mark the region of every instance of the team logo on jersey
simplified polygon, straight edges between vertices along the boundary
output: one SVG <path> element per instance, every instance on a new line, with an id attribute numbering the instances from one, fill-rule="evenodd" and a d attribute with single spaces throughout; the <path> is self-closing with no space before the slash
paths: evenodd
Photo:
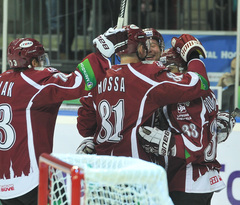
<path id="1" fill-rule="evenodd" d="M 178 103 L 177 106 L 178 113 L 186 113 L 187 111 L 185 105 L 185 103 Z"/>
<path id="2" fill-rule="evenodd" d="M 177 115 L 177 120 L 190 120 L 192 119 L 187 110 L 186 106 L 188 106 L 191 104 L 188 102 L 184 102 L 186 103 L 178 103 L 177 106 L 177 110 L 178 114 Z"/>
<path id="3" fill-rule="evenodd" d="M 177 81 L 177 82 L 182 80 L 183 76 L 184 75 L 176 75 L 173 73 L 169 72 L 168 71 L 167 76 L 175 81 Z"/>
<path id="4" fill-rule="evenodd" d="M 23 41 L 19 46 L 22 48 L 27 48 L 32 46 L 33 44 L 33 42 L 31 41 Z"/>

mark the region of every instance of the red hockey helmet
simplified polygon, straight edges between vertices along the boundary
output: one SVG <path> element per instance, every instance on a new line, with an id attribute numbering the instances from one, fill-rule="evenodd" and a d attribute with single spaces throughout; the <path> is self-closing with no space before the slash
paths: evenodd
<path id="1" fill-rule="evenodd" d="M 128 32 L 128 40 L 127 47 L 126 49 L 121 51 L 116 54 L 120 55 L 123 54 L 127 54 L 136 53 L 137 51 L 138 44 L 141 43 L 144 45 L 146 45 L 147 38 L 145 33 L 144 33 L 142 29 L 133 24 L 122 27 L 125 28 Z M 146 47 L 147 49 L 147 46 Z"/>
<path id="2" fill-rule="evenodd" d="M 153 39 L 157 41 L 159 45 L 159 47 L 162 53 L 164 51 L 165 47 L 165 45 L 164 40 L 162 36 L 156 29 L 152 28 L 147 28 L 142 30 L 145 32 L 148 39 Z"/>
<path id="3" fill-rule="evenodd" d="M 173 65 L 178 66 L 179 70 L 182 71 L 187 69 L 187 64 L 183 59 L 180 54 L 176 52 L 173 48 L 171 48 L 166 50 L 165 50 L 161 56 L 160 61 L 164 64 L 162 65 L 168 66 Z"/>
<path id="4" fill-rule="evenodd" d="M 45 51 L 42 44 L 40 44 L 37 40 L 30 38 L 20 38 L 16 39 L 9 44 L 7 52 L 8 62 L 10 66 L 10 68 L 31 68 L 31 61 L 33 58 L 37 58 L 41 56 L 45 53 Z"/>

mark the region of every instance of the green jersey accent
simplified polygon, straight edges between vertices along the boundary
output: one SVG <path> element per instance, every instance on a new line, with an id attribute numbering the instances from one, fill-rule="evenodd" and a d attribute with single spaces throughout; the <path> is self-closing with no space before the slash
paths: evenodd
<path id="1" fill-rule="evenodd" d="M 185 159 L 189 158 L 190 156 L 189 152 L 185 149 Z"/>
<path id="2" fill-rule="evenodd" d="M 201 81 L 201 89 L 204 90 L 208 90 L 209 88 L 208 81 L 201 75 L 197 73 L 196 73 L 199 77 Z"/>
<path id="3" fill-rule="evenodd" d="M 85 81 L 85 90 L 89 91 L 90 90 L 95 87 L 97 83 L 96 84 L 96 79 L 94 73 L 94 72 L 90 63 L 88 59 L 85 59 L 82 63 L 78 64 L 77 68 L 78 68 L 82 75 Z"/>

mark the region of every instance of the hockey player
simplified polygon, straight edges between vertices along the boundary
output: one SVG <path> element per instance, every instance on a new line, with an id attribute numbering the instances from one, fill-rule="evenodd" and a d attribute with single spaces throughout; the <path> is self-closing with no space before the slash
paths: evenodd
<path id="1" fill-rule="evenodd" d="M 85 127 L 82 127 L 79 125 L 79 129 L 82 129 L 81 133 L 85 133 L 85 136 L 90 136 L 90 137 L 85 137 L 85 138 L 82 142 L 77 149 L 77 153 L 81 153 L 90 154 L 95 153 L 95 146 L 93 142 L 93 137 L 91 137 L 93 133 L 93 131 L 96 127 L 97 123 L 93 119 L 97 116 L 95 115 L 95 111 L 93 108 L 92 113 L 90 111 L 90 110 L 85 111 L 85 105 L 84 105 L 86 98 L 84 101 L 82 98 L 82 105 L 79 111 L 83 115 L 87 114 L 88 115 L 91 113 L 92 116 L 91 120 L 88 121 L 88 123 L 80 124 Z M 145 59 L 148 61 L 158 61 L 165 47 L 164 40 L 162 36 L 156 29 L 152 28 L 147 28 L 143 30 L 146 35 L 149 47 L 147 55 Z M 86 120 L 89 119 L 88 117 Z"/>
<path id="2" fill-rule="evenodd" d="M 164 40 L 162 36 L 156 29 L 152 28 L 147 28 L 142 30 L 145 32 L 150 45 L 147 56 L 146 55 L 146 60 L 151 61 L 159 61 L 160 58 L 165 48 Z"/>
<path id="3" fill-rule="evenodd" d="M 149 157 L 139 144 L 136 136 L 140 125 L 146 121 L 153 113 L 157 108 L 163 105 L 175 103 L 187 100 L 192 100 L 204 94 L 208 88 L 208 81 L 203 79 L 207 78 L 204 65 L 199 59 L 191 61 L 188 66 L 189 71 L 197 71 L 199 76 L 192 72 L 186 74 L 176 75 L 170 72 L 159 62 L 155 62 L 152 64 L 146 64 L 141 62 L 146 56 L 146 34 L 139 28 L 134 25 L 129 25 L 125 27 L 128 32 L 128 48 L 118 53 L 121 58 L 121 65 L 113 65 L 112 69 L 107 71 L 106 78 L 85 98 L 81 98 L 81 102 L 84 107 L 79 108 L 78 117 L 78 129 L 80 134 L 84 137 L 94 136 L 95 149 L 97 154 L 102 155 L 128 156 L 139 158 L 150 161 Z M 185 46 L 192 40 L 195 44 L 190 45 L 190 49 L 185 52 L 183 56 L 188 61 L 193 57 L 194 59 L 197 48 L 205 57 L 205 51 L 200 42 L 196 41 L 194 37 L 186 34 L 176 40 L 175 44 L 181 49 Z M 91 141 L 84 141 L 85 144 L 80 146 L 80 150 Z M 203 90 L 199 89 L 201 83 Z M 191 96 L 186 92 L 192 92 Z M 168 133 L 166 130 L 166 138 Z"/>
<path id="4" fill-rule="evenodd" d="M 79 110 L 79 115 L 78 126 L 81 134 L 88 136 L 94 135 L 97 124 L 95 120 L 96 116 L 95 109 L 88 105 L 92 104 L 91 100 L 92 100 L 90 95 L 89 98 L 82 100 L 83 106 Z M 147 35 L 155 45 L 159 42 L 159 46 L 151 46 L 149 52 L 156 55 L 152 55 L 149 60 L 155 60 L 159 59 L 159 55 L 160 49 L 163 44 L 162 38 L 159 38 L 159 33 L 153 32 L 152 33 L 153 29 L 145 29 L 144 31 L 148 33 Z M 87 137 L 81 144 L 78 149 L 78 153 L 95 153 L 95 145 L 92 141 L 94 137 Z M 186 62 L 181 58 L 179 54 L 173 52 L 169 52 L 168 59 L 168 64 L 170 59 L 172 64 L 173 62 L 179 66 L 171 66 L 171 68 L 175 67 L 175 69 L 179 67 L 186 68 Z M 195 201 L 189 200 L 188 199 L 188 203 L 192 204 L 193 202 L 202 204 L 200 203 L 206 204 L 202 201 L 206 201 L 211 199 L 212 193 L 202 194 L 186 194 L 191 198 L 195 198 Z M 217 125 L 222 128 L 228 127 L 227 122 L 229 117 L 228 113 L 219 113 L 217 121 Z M 218 133 L 218 142 L 226 140 L 226 139 L 229 134 L 228 131 L 224 133 Z M 171 192 L 173 199 L 178 201 L 182 203 L 181 199 L 185 196 L 174 196 L 175 192 Z M 217 161 L 215 161 L 216 168 L 218 169 L 219 165 Z M 215 111 L 210 114 L 213 116 L 216 114 L 216 106 Z M 164 161 L 165 160 L 161 160 L 161 165 L 165 166 Z M 230 133 L 234 125 L 234 124 L 231 124 L 230 129 Z M 89 117 L 84 118 L 83 115 L 87 115 Z M 196 119 L 190 119 L 190 122 L 194 121 Z M 191 102 L 197 102 L 198 103 L 199 99 Z M 210 92 L 213 98 L 215 96 Z M 196 113 L 200 110 L 196 109 Z M 203 130 L 208 130 L 208 127 Z M 83 121 L 79 119 L 86 119 Z M 160 121 L 161 125 L 164 123 Z M 154 34 L 156 37 L 153 39 Z M 152 49 L 156 51 L 154 53 Z M 192 103 L 191 106 L 195 106 Z M 169 127 L 165 127 L 166 130 Z M 205 188 L 203 192 L 207 190 Z M 146 145 L 144 148 L 147 149 Z M 201 154 L 201 149 L 199 153 Z M 172 173 L 173 177 L 175 175 Z M 212 144 L 210 143 L 209 147 Z M 87 106 L 87 110 L 85 109 Z M 151 158 L 152 161 L 152 155 Z M 90 110 L 91 107 L 91 112 Z M 230 121 L 233 122 L 235 121 Z M 156 149 L 151 149 L 154 150 Z M 174 170 L 174 165 L 173 168 Z M 220 184 L 221 187 L 221 183 Z"/>
<path id="5" fill-rule="evenodd" d="M 53 141 L 53 134 L 57 115 L 60 106 L 63 100 L 75 99 L 85 95 L 105 76 L 105 71 L 110 65 L 108 60 L 99 53 L 93 53 L 86 57 L 78 66 L 75 71 L 68 75 L 60 72 L 56 69 L 49 66 L 49 60 L 42 45 L 37 40 L 30 38 L 21 38 L 11 42 L 8 47 L 8 61 L 11 69 L 5 72 L 0 75 L 0 137 L 0 200 L 3 205 L 30 204 L 37 204 L 38 182 L 39 177 L 38 162 L 39 157 L 43 152 L 48 153 L 52 153 Z M 101 43 L 108 42 L 108 48 L 98 43 L 100 42 L 95 38 L 96 46 L 107 57 L 115 52 L 114 44 L 121 43 L 117 50 L 125 47 L 127 37 L 126 32 L 123 28 L 119 30 L 109 29 L 102 37 Z"/>
<path id="6" fill-rule="evenodd" d="M 167 172 L 170 195 L 175 205 L 187 204 L 205 205 L 210 204 L 212 196 L 215 191 L 219 191 L 225 187 L 224 183 L 219 175 L 220 165 L 216 159 L 217 149 L 217 143 L 225 141 L 229 134 L 228 132 L 217 134 L 217 127 L 221 128 L 225 127 L 229 118 L 229 113 L 218 113 L 218 105 L 214 93 L 210 90 L 205 94 L 199 98 L 191 101 L 181 102 L 175 104 L 171 104 L 163 107 L 164 116 L 168 123 L 169 129 L 174 135 L 172 140 L 176 141 L 169 144 L 171 152 L 168 151 L 168 147 L 163 153 L 159 148 L 164 141 L 160 136 L 164 133 L 156 128 L 146 127 L 140 130 L 142 144 L 147 152 L 156 154 L 158 157 L 156 161 L 165 168 Z M 187 66 L 186 62 L 182 59 L 180 55 L 171 48 L 162 55 L 161 61 L 175 73 L 182 73 L 186 72 Z M 235 120 L 231 117 L 230 124 L 230 133 L 235 123 Z M 161 125 L 165 122 L 161 120 L 157 125 Z M 159 116 L 159 119 L 164 119 Z M 167 129 L 166 127 L 160 128 Z"/>

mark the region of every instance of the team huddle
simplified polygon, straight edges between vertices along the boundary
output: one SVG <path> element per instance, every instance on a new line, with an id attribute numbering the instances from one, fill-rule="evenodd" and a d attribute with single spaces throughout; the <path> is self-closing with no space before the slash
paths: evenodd
<path id="1" fill-rule="evenodd" d="M 97 89 L 92 91 L 88 96 L 80 99 L 82 104 L 78 112 L 78 129 L 80 134 L 86 138 L 78 148 L 77 153 L 93 153 L 107 155 L 136 157 L 159 164 L 165 168 L 167 172 L 170 196 L 175 204 L 210 204 L 211 199 L 214 191 L 219 191 L 225 187 L 224 183 L 219 175 L 220 165 L 216 159 L 217 145 L 228 137 L 228 133 L 222 133 L 217 131 L 220 126 L 230 119 L 230 129 L 234 126 L 235 120 L 226 113 L 219 113 L 216 97 L 209 88 L 209 84 L 204 63 L 200 60 L 199 55 L 206 57 L 205 50 L 199 41 L 191 35 L 185 34 L 173 39 L 173 47 L 165 51 L 162 35 L 154 29 L 139 29 L 131 25 L 126 27 L 128 31 L 128 48 L 117 53 L 121 60 L 120 65 L 113 65 L 111 69 L 106 72 L 107 79 L 123 78 L 125 93 L 108 91 L 98 94 Z M 142 45 L 142 40 L 145 33 L 147 44 Z M 216 178 L 216 183 L 210 183 L 212 178 Z M 143 52 L 148 49 L 148 54 Z M 100 49 L 103 54 L 104 49 Z"/>
<path id="2" fill-rule="evenodd" d="M 209 81 L 204 63 L 199 56 L 206 58 L 206 52 L 203 45 L 194 36 L 187 34 L 172 38 L 172 47 L 165 50 L 164 41 L 161 34 L 153 28 L 142 29 L 132 24 L 119 29 L 111 28 L 105 33 L 94 39 L 93 43 L 96 48 L 96 52 L 86 56 L 71 74 L 65 74 L 50 66 L 50 62 L 42 45 L 34 39 L 29 38 L 17 39 L 11 42 L 8 48 L 8 61 L 11 69 L 0 75 L 1 124 L 0 147 L 0 160 L 1 164 L 0 179 L 1 188 L 0 193 L 0 200 L 3 205 L 14 204 L 37 204 L 38 182 L 39 176 L 38 161 L 41 153 L 52 153 L 54 129 L 59 108 L 63 101 L 80 98 L 81 105 L 78 111 L 77 126 L 80 135 L 85 138 L 77 150 L 77 154 L 90 154 L 135 157 L 163 166 L 167 173 L 169 193 L 174 204 L 210 204 L 213 193 L 221 190 L 226 186 L 219 175 L 220 165 L 216 158 L 217 144 L 226 140 L 231 132 L 235 124 L 235 120 L 228 112 L 219 112 L 216 97 L 209 87 Z M 120 57 L 120 64 L 112 65 L 108 58 L 115 54 Z M 216 180 L 211 184 L 212 178 Z"/>

